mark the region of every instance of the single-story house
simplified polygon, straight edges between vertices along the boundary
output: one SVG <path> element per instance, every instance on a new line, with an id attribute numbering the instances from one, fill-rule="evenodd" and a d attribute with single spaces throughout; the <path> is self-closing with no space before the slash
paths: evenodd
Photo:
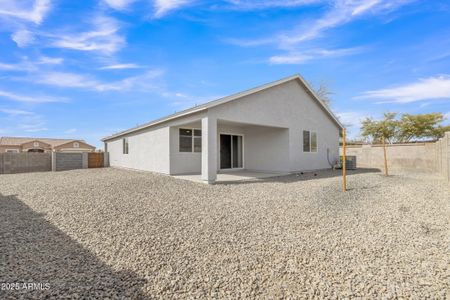
<path id="1" fill-rule="evenodd" d="M 102 139 L 105 144 L 105 152 L 109 152 L 110 166 L 121 167 L 157 172 L 171 175 L 190 174 L 201 174 L 201 179 L 210 183 L 215 182 L 218 172 L 237 169 L 258 172 L 283 173 L 330 168 L 338 159 L 339 134 L 343 126 L 327 106 L 322 102 L 304 79 L 299 75 L 295 75 L 179 112 L 157 120 L 109 136 Z"/>
<path id="2" fill-rule="evenodd" d="M 68 139 L 45 138 L 23 137 L 0 137 L 0 153 L 9 152 L 15 153 L 24 152 L 73 152 L 71 153 L 91 152 L 95 151 L 95 147 L 86 143 L 84 140 Z"/>

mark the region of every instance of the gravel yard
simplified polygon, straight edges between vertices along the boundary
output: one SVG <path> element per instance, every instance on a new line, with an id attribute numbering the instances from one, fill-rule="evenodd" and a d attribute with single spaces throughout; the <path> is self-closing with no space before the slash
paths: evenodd
<path id="1" fill-rule="evenodd" d="M 450 298 L 450 186 L 432 175 L 394 175 L 387 178 L 376 172 L 350 172 L 348 179 L 349 192 L 342 193 L 339 172 L 325 171 L 312 175 L 290 176 L 258 182 L 210 186 L 148 173 L 107 168 L 74 171 L 0 175 L 0 298 L 59 296 L 79 298 L 229 298 L 296 298 L 315 297 L 320 298 L 377 297 Z M 16 282 L 49 284 L 49 288 L 7 290 Z"/>

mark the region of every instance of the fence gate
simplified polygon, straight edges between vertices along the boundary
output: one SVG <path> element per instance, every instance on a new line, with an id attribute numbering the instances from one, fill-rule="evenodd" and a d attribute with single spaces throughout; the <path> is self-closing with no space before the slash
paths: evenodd
<path id="1" fill-rule="evenodd" d="M 100 168 L 104 166 L 104 153 L 88 153 L 88 168 Z"/>

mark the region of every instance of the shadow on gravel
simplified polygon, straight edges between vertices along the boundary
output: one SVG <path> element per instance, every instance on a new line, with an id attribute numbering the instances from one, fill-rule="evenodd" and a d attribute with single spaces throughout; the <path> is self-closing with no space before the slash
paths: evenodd
<path id="1" fill-rule="evenodd" d="M 259 179 L 244 180 L 240 181 L 218 182 L 216 184 L 236 185 L 256 183 L 266 182 L 281 183 L 291 183 L 311 180 L 338 177 L 342 177 L 342 170 L 330 170 L 321 170 L 309 172 L 302 172 L 296 173 L 289 175 Z M 355 170 L 347 170 L 347 176 L 370 173 L 380 173 L 381 171 L 375 168 L 359 168 Z"/>
<path id="2" fill-rule="evenodd" d="M 126 271 L 116 272 L 96 258 L 96 256 L 49 222 L 45 220 L 42 214 L 37 213 L 22 202 L 15 195 L 5 196 L 0 194 L 0 299 L 35 298 L 70 298 L 79 299 L 96 298 L 100 299 L 107 298 L 146 299 L 141 289 L 145 281 L 132 272 Z M 16 283 L 20 285 L 10 285 Z"/>

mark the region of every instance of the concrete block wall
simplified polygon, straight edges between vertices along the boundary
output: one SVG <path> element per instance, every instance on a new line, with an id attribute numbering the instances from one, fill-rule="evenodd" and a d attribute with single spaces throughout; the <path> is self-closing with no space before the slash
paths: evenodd
<path id="1" fill-rule="evenodd" d="M 403 144 L 387 145 L 386 149 L 388 160 L 388 167 L 392 170 L 407 170 L 423 172 L 435 172 L 436 166 L 434 153 L 437 146 L 433 143 L 419 143 L 417 144 Z M 357 167 L 370 168 L 375 168 L 384 169 L 384 153 L 382 145 L 356 145 L 347 147 L 347 156 L 357 156 Z"/>
<path id="2" fill-rule="evenodd" d="M 88 153 L 63 153 L 59 152 L 45 153 L 0 153 L 0 174 L 8 174 L 30 172 L 61 171 L 65 170 L 82 169 L 88 168 Z M 109 160 L 106 152 L 104 155 L 104 167 L 109 166 Z"/>
<path id="3" fill-rule="evenodd" d="M 87 155 L 85 165 L 83 162 L 83 157 L 84 153 L 69 153 L 53 152 L 54 159 L 53 160 L 54 163 L 53 168 L 54 171 L 60 171 L 78 169 L 82 169 L 84 165 L 85 167 L 86 169 L 87 167 Z"/>
<path id="4" fill-rule="evenodd" d="M 2 153 L 0 156 L 0 174 L 9 174 L 31 172 L 38 172 L 51 171 L 51 153 Z"/>
<path id="5" fill-rule="evenodd" d="M 439 163 L 440 165 L 440 171 L 441 175 L 449 181 L 450 181 L 450 132 L 447 132 L 444 137 L 440 140 L 440 145 L 441 159 Z"/>
<path id="6" fill-rule="evenodd" d="M 392 170 L 425 172 L 436 173 L 450 182 L 450 132 L 447 132 L 444 137 L 435 142 L 427 143 L 419 143 L 401 144 L 387 145 L 388 168 Z M 384 157 L 382 145 L 351 145 L 347 147 L 347 155 L 357 157 L 357 167 L 368 168 L 374 168 L 383 169 L 384 165 Z M 342 147 L 340 151 L 342 155 Z"/>

